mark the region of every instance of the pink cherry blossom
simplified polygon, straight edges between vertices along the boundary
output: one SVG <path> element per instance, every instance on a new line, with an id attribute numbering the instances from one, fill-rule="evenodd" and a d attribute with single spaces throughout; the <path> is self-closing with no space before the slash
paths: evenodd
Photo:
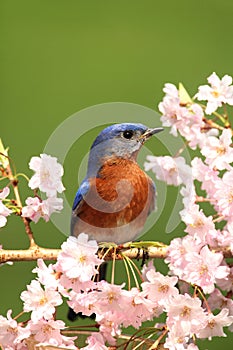
<path id="1" fill-rule="evenodd" d="M 105 344 L 105 341 L 103 337 L 100 333 L 94 332 L 96 333 L 92 333 L 91 336 L 88 337 L 86 342 L 89 344 L 87 346 L 82 348 L 84 350 L 108 350 L 108 348 Z"/>
<path id="2" fill-rule="evenodd" d="M 12 212 L 13 211 L 9 209 L 3 204 L 3 200 L 9 195 L 10 191 L 8 187 L 4 187 L 0 192 L 0 227 L 4 227 L 6 225 L 7 221 L 6 217 L 10 215 Z"/>
<path id="3" fill-rule="evenodd" d="M 212 231 L 216 231 L 212 216 L 206 217 L 203 211 L 201 210 L 200 209 L 198 205 L 194 205 L 189 207 L 189 209 L 185 209 L 180 212 L 180 213 L 182 220 L 186 225 L 185 232 L 189 233 L 191 235 L 195 238 L 200 240 L 203 244 L 206 242 L 206 238 Z"/>
<path id="4" fill-rule="evenodd" d="M 27 206 L 23 207 L 22 210 L 22 217 L 27 217 L 29 218 L 36 223 L 37 223 L 40 218 L 43 217 L 45 221 L 47 221 L 49 220 L 48 216 L 45 216 L 42 210 L 41 206 L 41 202 L 39 198 L 38 197 L 32 198 L 34 197 L 28 197 L 25 202 L 26 202 Z"/>
<path id="5" fill-rule="evenodd" d="M 74 341 L 77 337 L 68 337 L 64 336 L 61 334 L 61 330 L 65 328 L 65 324 L 63 321 L 59 320 L 54 320 L 52 319 L 48 320 L 42 319 L 40 319 L 35 322 L 30 321 L 27 326 L 34 338 L 38 345 L 50 345 L 62 347 L 66 347 L 70 349 L 77 349 L 75 345 L 74 346 Z"/>
<path id="6" fill-rule="evenodd" d="M 171 331 L 169 331 L 164 344 L 164 348 L 168 348 L 170 350 L 198 350 L 198 347 L 194 344 L 189 342 L 191 341 L 191 340 L 189 336 L 185 336 L 181 333 L 179 329 L 176 328 Z"/>
<path id="7" fill-rule="evenodd" d="M 231 147 L 232 141 L 232 133 L 230 129 L 224 129 L 220 137 L 218 138 L 214 136 L 210 136 L 206 139 L 204 144 L 202 148 L 201 147 L 201 152 L 206 158 L 205 162 L 213 169 L 214 168 L 220 170 L 226 169 L 230 169 L 230 165 L 229 164 L 233 162 L 233 148 Z"/>
<path id="8" fill-rule="evenodd" d="M 225 306 L 224 298 L 225 299 L 226 299 L 223 294 L 222 294 L 218 288 L 215 288 L 213 292 L 210 295 L 207 300 L 208 305 L 211 310 L 213 311 L 217 309 L 221 309 L 224 304 L 224 308 Z"/>
<path id="9" fill-rule="evenodd" d="M 231 298 L 227 297 L 226 297 L 221 293 L 219 289 L 216 288 L 211 294 L 208 299 L 207 301 L 209 306 L 213 311 L 217 309 L 220 310 L 224 308 L 228 309 L 229 311 L 229 315 L 232 316 L 233 316 L 233 301 Z"/>
<path id="10" fill-rule="evenodd" d="M 123 313 L 126 307 L 128 300 L 127 296 L 122 294 L 122 289 L 124 285 L 120 285 L 110 284 L 105 281 L 100 281 L 100 282 L 93 284 L 93 289 L 80 292 L 77 293 L 72 290 L 70 291 L 68 304 L 76 313 L 81 311 L 84 315 L 89 316 L 94 313 L 100 318 L 107 312 L 111 312 L 116 315 L 117 313 L 122 316 L 117 318 L 119 323 L 122 321 Z"/>
<path id="11" fill-rule="evenodd" d="M 169 156 L 157 157 L 151 156 L 147 156 L 148 161 L 144 165 L 146 171 L 151 169 L 156 175 L 156 179 L 164 181 L 169 185 L 173 185 L 177 186 L 181 184 L 190 182 L 191 178 L 191 168 L 185 163 L 185 159 L 183 157 L 179 157 L 173 158 Z"/>
<path id="12" fill-rule="evenodd" d="M 206 242 L 209 246 L 209 247 L 214 248 L 221 247 L 219 246 L 224 246 L 226 242 L 226 246 L 227 244 L 228 246 L 228 242 L 227 235 L 223 234 L 227 231 L 224 230 L 222 231 L 218 229 L 219 230 L 210 230 L 206 235 Z M 226 237 L 226 241 L 225 240 Z"/>
<path id="13" fill-rule="evenodd" d="M 213 199 L 215 200 L 214 204 L 217 211 L 222 215 L 226 216 L 226 219 L 231 218 L 233 215 L 233 170 L 229 170 L 231 171 L 226 171 L 223 175 L 223 177 L 218 179 L 219 180 L 214 183 L 214 186 L 215 190 L 213 194 Z"/>
<path id="14" fill-rule="evenodd" d="M 189 235 L 182 238 L 176 238 L 171 241 L 169 247 L 168 246 L 167 256 L 165 260 L 165 262 L 169 264 L 169 268 L 171 272 L 175 275 L 176 275 L 181 279 L 185 279 L 186 277 L 186 272 L 185 274 L 187 263 L 188 263 L 187 258 L 188 254 L 190 254 L 199 253 L 202 246 L 202 243 L 198 242 L 195 238 Z"/>
<path id="15" fill-rule="evenodd" d="M 114 320 L 115 326 L 121 324 L 125 327 L 131 325 L 137 328 L 141 326 L 141 323 L 154 317 L 158 317 L 162 312 L 162 308 L 156 302 L 145 297 L 146 293 L 140 292 L 136 287 L 129 290 L 124 290 L 122 285 L 118 285 L 110 284 L 104 280 L 100 282 L 96 283 L 95 289 L 80 293 L 75 293 L 74 291 L 70 291 L 68 305 L 76 312 L 81 312 L 85 315 L 89 316 L 93 313 L 95 313 L 97 322 L 102 321 L 106 314 L 110 317 L 111 312 L 111 320 Z"/>
<path id="16" fill-rule="evenodd" d="M 32 279 L 31 284 L 27 286 L 27 291 L 23 291 L 21 294 L 21 299 L 23 300 L 24 304 L 23 308 L 26 313 L 32 311 L 31 316 L 32 322 L 36 322 L 43 317 L 48 320 L 51 319 L 55 311 L 55 306 L 61 305 L 63 301 L 60 294 L 52 288 L 42 288 L 40 282 Z"/>
<path id="17" fill-rule="evenodd" d="M 128 302 L 127 294 L 126 296 L 122 291 L 124 284 L 118 285 L 109 283 L 103 280 L 97 284 L 97 291 L 94 291 L 98 300 L 98 301 L 95 306 L 95 313 L 100 315 L 105 313 L 106 312 L 122 312 L 125 308 Z"/>
<path id="18" fill-rule="evenodd" d="M 226 225 L 223 230 L 218 230 L 212 231 L 214 230 L 209 231 L 206 236 L 206 240 L 209 245 L 214 248 L 218 247 L 223 248 L 230 248 L 233 253 L 233 230 L 230 225 Z"/>
<path id="19" fill-rule="evenodd" d="M 196 149 L 197 146 L 201 147 L 206 137 L 206 134 L 202 132 L 203 127 L 204 129 L 205 124 L 203 120 L 204 116 L 204 114 L 202 108 L 197 104 L 193 104 L 187 108 L 186 113 L 186 118 L 182 124 L 180 126 L 179 131 L 182 136 L 188 141 L 188 144 L 191 149 Z"/>
<path id="20" fill-rule="evenodd" d="M 0 200 L 4 199 L 9 195 L 10 191 L 9 187 L 5 187 L 1 190 L 0 191 Z"/>
<path id="21" fill-rule="evenodd" d="M 47 287 L 48 288 L 57 290 L 59 281 L 58 279 L 55 272 L 52 264 L 49 264 L 48 266 L 44 263 L 43 259 L 38 259 L 37 262 L 37 267 L 35 267 L 32 271 L 33 273 L 37 273 L 38 277 L 38 281 L 43 285 Z"/>
<path id="22" fill-rule="evenodd" d="M 35 171 L 35 173 L 32 177 L 29 182 L 29 188 L 34 189 L 39 188 L 41 191 L 46 193 L 48 197 L 56 196 L 57 192 L 61 193 L 65 189 L 61 181 L 61 177 L 62 177 L 64 172 L 62 165 L 57 162 L 57 158 L 45 154 L 41 154 L 40 157 L 32 157 L 29 164 L 29 168 Z"/>
<path id="23" fill-rule="evenodd" d="M 163 126 L 171 127 L 171 131 L 169 132 L 175 136 L 177 136 L 177 131 L 183 123 L 183 115 L 184 108 L 180 106 L 180 102 L 179 93 L 175 85 L 168 83 L 166 83 L 164 88 L 163 90 L 166 94 L 162 102 L 160 102 L 159 106 L 159 110 L 162 114 L 161 121 Z"/>
<path id="24" fill-rule="evenodd" d="M 189 336 L 198 331 L 206 325 L 207 319 L 206 313 L 201 305 L 201 301 L 198 297 L 194 298 L 187 294 L 182 295 L 180 294 L 171 297 L 169 301 L 166 305 L 167 317 L 167 325 L 171 331 L 179 334 L 185 336 Z"/>
<path id="25" fill-rule="evenodd" d="M 154 317 L 158 317 L 163 311 L 162 307 L 157 303 L 145 297 L 143 292 L 141 293 L 137 288 L 133 288 L 127 291 L 122 289 L 122 296 L 126 296 L 126 303 L 125 303 L 121 313 L 122 317 L 122 323 L 124 327 L 132 326 L 137 329 L 142 325 L 142 322 L 153 319 Z"/>
<path id="26" fill-rule="evenodd" d="M 217 278 L 216 281 L 217 284 L 222 290 L 230 292 L 233 292 L 233 267 L 232 267 L 230 268 L 229 269 L 229 274 L 224 278 Z"/>
<path id="27" fill-rule="evenodd" d="M 29 337 L 30 335 L 30 330 L 24 327 L 22 327 L 18 324 L 16 320 L 12 319 L 11 314 L 12 314 L 12 310 L 8 310 L 7 314 L 7 318 L 0 315 L 0 343 L 4 348 L 5 349 L 9 348 L 10 344 L 12 347 L 12 349 L 15 349 L 16 345 L 21 343 L 22 340 Z"/>
<path id="28" fill-rule="evenodd" d="M 222 264 L 223 260 L 223 255 L 220 253 L 215 253 L 209 250 L 208 246 L 206 245 L 202 247 L 203 243 L 191 236 L 187 236 L 183 238 L 177 238 L 172 241 L 168 250 L 167 258 L 165 260 L 169 265 L 170 271 L 181 279 L 201 287 L 205 293 L 210 293 L 214 290 L 216 281 L 218 279 L 226 279 L 230 271 L 228 267 Z"/>
<path id="29" fill-rule="evenodd" d="M 98 298 L 98 291 L 94 290 L 85 291 L 81 292 L 75 292 L 71 290 L 68 295 L 69 299 L 67 303 L 71 309 L 72 308 L 76 313 L 81 313 L 84 315 L 89 316 L 93 314 L 93 313 L 100 312 L 99 303 L 102 302 Z"/>
<path id="30" fill-rule="evenodd" d="M 207 101 L 206 111 L 205 109 L 206 114 L 211 114 L 216 111 L 220 107 L 221 107 L 223 103 L 226 103 L 233 106 L 233 94 L 232 77 L 226 75 L 221 79 L 217 76 L 215 72 L 209 76 L 207 80 L 210 85 L 203 85 L 198 88 L 198 92 L 195 96 L 199 101 L 203 100 Z"/>
<path id="31" fill-rule="evenodd" d="M 215 183 L 220 180 L 218 176 L 219 172 L 215 169 L 211 169 L 210 167 L 203 163 L 203 162 L 200 158 L 196 157 L 192 160 L 191 164 L 192 166 L 192 174 L 194 178 L 200 182 L 201 182 L 201 188 L 206 191 L 207 195 L 207 198 L 212 198 L 215 191 Z"/>
<path id="32" fill-rule="evenodd" d="M 152 260 L 151 259 L 148 263 L 143 265 L 141 272 L 143 281 L 148 281 L 147 276 L 146 277 L 147 272 L 152 270 L 155 271 L 156 271 L 154 264 L 154 261 Z"/>
<path id="33" fill-rule="evenodd" d="M 203 134 L 202 133 L 202 129 L 205 125 L 203 118 L 204 116 L 202 108 L 197 104 L 193 103 L 187 106 L 183 104 L 180 98 L 179 93 L 175 85 L 171 84 L 165 84 L 163 91 L 165 92 L 165 96 L 162 101 L 159 105 L 159 109 L 162 114 L 161 121 L 164 126 L 172 127 L 170 132 L 173 136 L 177 136 L 177 130 L 188 141 L 189 145 L 192 149 L 196 149 L 197 146 L 202 143 Z"/>
<path id="34" fill-rule="evenodd" d="M 70 278 L 65 275 L 66 274 L 61 274 L 59 280 L 59 284 L 58 288 L 60 293 L 64 296 L 72 299 L 68 290 L 73 290 L 70 292 L 75 292 L 75 295 L 79 295 L 79 293 L 82 293 L 86 291 L 89 291 L 96 288 L 96 283 L 92 280 L 85 281 L 81 281 L 78 277 L 76 278 Z"/>
<path id="35" fill-rule="evenodd" d="M 221 266 L 222 260 L 223 262 L 223 257 L 222 253 L 215 253 L 209 250 L 207 245 L 201 249 L 199 253 L 194 252 L 186 254 L 186 258 L 187 264 L 185 267 L 185 280 L 193 284 L 197 284 L 199 286 L 203 289 L 204 293 L 212 293 L 215 287 L 216 278 L 224 278 L 228 276 L 229 272 L 229 268 L 226 266 Z"/>
<path id="36" fill-rule="evenodd" d="M 214 237 L 214 243 L 216 243 L 211 245 L 214 247 L 219 247 L 229 249 L 232 253 L 233 255 L 233 231 L 232 222 L 230 226 L 229 222 L 224 228 L 221 232 L 221 230 L 218 230 L 218 234 Z"/>
<path id="37" fill-rule="evenodd" d="M 158 303 L 158 305 L 160 305 L 164 307 L 171 296 L 175 296 L 179 293 L 177 288 L 174 286 L 178 283 L 178 278 L 174 276 L 171 277 L 162 275 L 160 272 L 156 272 L 152 269 L 153 270 L 148 271 L 146 275 L 148 282 L 143 282 L 141 285 L 143 293 L 143 295 L 147 297 L 148 299 Z"/>
<path id="38" fill-rule="evenodd" d="M 37 197 L 27 197 L 26 202 L 27 206 L 26 206 L 22 208 L 22 215 L 23 217 L 27 217 L 29 218 L 36 223 L 37 223 L 40 218 L 42 218 L 47 222 L 48 222 L 52 213 L 57 212 L 63 209 L 63 199 L 55 197 L 50 197 L 47 199 L 42 201 Z"/>
<path id="39" fill-rule="evenodd" d="M 99 326 L 99 331 L 105 340 L 106 341 L 111 345 L 115 345 L 116 343 L 116 337 L 120 335 L 121 334 L 120 323 L 120 319 L 116 317 L 116 314 L 115 314 L 110 311 L 101 315 L 97 315 L 96 320 L 98 322 Z"/>
<path id="40" fill-rule="evenodd" d="M 207 322 L 205 326 L 205 327 L 200 328 L 196 333 L 197 337 L 200 338 L 207 338 L 211 340 L 213 336 L 219 336 L 226 337 L 226 335 L 223 330 L 223 327 L 230 326 L 233 322 L 233 316 L 229 316 L 229 310 L 225 308 L 223 308 L 218 315 L 214 315 L 210 312 L 207 317 Z"/>
<path id="41" fill-rule="evenodd" d="M 190 210 L 191 207 L 196 203 L 196 199 L 197 195 L 196 194 L 196 190 L 193 182 L 190 181 L 184 186 L 180 189 L 180 194 L 181 194 L 183 198 L 182 201 L 185 209 Z"/>
<path id="42" fill-rule="evenodd" d="M 63 208 L 63 199 L 61 198 L 53 197 L 53 196 L 48 198 L 42 202 L 43 212 L 49 217 L 50 217 L 52 213 L 61 211 Z"/>
<path id="43" fill-rule="evenodd" d="M 66 242 L 63 243 L 61 247 L 62 251 L 59 255 L 55 267 L 56 271 L 65 273 L 67 277 L 72 278 L 79 278 L 80 282 L 85 282 L 91 280 L 92 276 L 99 273 L 95 266 L 99 266 L 102 262 L 102 260 L 98 258 L 96 254 L 98 249 L 98 245 L 96 241 L 92 240 L 88 240 L 88 234 L 81 233 L 77 238 L 72 236 L 68 238 Z"/>

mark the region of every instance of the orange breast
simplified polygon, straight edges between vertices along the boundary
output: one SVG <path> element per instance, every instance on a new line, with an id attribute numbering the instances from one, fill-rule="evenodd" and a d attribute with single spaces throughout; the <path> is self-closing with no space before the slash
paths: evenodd
<path id="1" fill-rule="evenodd" d="M 112 228 L 121 226 L 129 223 L 139 217 L 140 217 L 139 225 L 143 226 L 150 209 L 154 194 L 152 181 L 140 168 L 136 162 L 123 159 L 114 159 L 109 161 L 101 168 L 98 178 L 90 180 L 90 189 L 82 205 L 78 210 L 77 214 L 81 220 L 93 226 L 105 228 Z"/>

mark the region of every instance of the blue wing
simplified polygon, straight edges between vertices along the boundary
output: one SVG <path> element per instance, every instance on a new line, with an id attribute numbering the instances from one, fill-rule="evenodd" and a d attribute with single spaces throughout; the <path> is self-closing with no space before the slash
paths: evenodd
<path id="1" fill-rule="evenodd" d="M 72 210 L 74 211 L 81 203 L 84 197 L 88 192 L 90 187 L 89 181 L 86 179 L 84 179 L 79 188 L 76 194 L 73 205 Z"/>
<path id="2" fill-rule="evenodd" d="M 78 220 L 78 213 L 82 206 L 83 200 L 87 193 L 88 193 L 90 186 L 89 181 L 88 179 L 84 179 L 79 188 L 76 194 L 73 205 L 72 209 L 71 224 L 70 228 L 71 230 L 71 235 L 75 235 L 74 232 L 75 227 L 76 223 Z"/>

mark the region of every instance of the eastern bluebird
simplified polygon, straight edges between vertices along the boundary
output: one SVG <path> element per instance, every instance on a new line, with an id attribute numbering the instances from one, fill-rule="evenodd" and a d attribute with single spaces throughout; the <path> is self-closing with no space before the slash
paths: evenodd
<path id="1" fill-rule="evenodd" d="M 151 129 L 142 124 L 131 123 L 113 124 L 104 129 L 97 137 L 92 145 L 89 156 L 87 174 L 77 191 L 72 210 L 71 227 L 71 235 L 76 236 L 83 232 L 87 233 L 90 239 L 94 239 L 98 242 L 113 242 L 119 244 L 136 239 L 140 234 L 143 228 L 148 215 L 155 209 L 156 196 L 155 185 L 151 178 L 140 168 L 136 161 L 138 153 L 145 142 L 153 135 L 163 130 L 162 128 Z M 70 319 L 75 319 L 69 313 Z"/>

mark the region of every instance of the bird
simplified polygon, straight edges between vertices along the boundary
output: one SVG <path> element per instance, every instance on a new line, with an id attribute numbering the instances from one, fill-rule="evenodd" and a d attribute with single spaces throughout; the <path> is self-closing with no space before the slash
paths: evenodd
<path id="1" fill-rule="evenodd" d="M 156 207 L 156 188 L 153 181 L 139 166 L 137 162 L 137 156 L 144 143 L 155 134 L 163 130 L 161 127 L 151 128 L 139 123 L 122 123 L 120 124 L 112 124 L 101 131 L 94 141 L 90 150 L 87 168 L 87 173 L 77 192 L 73 203 L 71 221 L 71 235 L 76 237 L 83 232 L 89 235 L 89 239 L 93 239 L 99 242 L 112 242 L 119 245 L 131 241 L 135 240 L 140 236 L 148 216 Z M 101 264 L 99 279 L 105 279 L 106 267 L 106 263 Z M 71 308 L 68 315 L 69 320 L 74 320 L 77 316 Z"/>

